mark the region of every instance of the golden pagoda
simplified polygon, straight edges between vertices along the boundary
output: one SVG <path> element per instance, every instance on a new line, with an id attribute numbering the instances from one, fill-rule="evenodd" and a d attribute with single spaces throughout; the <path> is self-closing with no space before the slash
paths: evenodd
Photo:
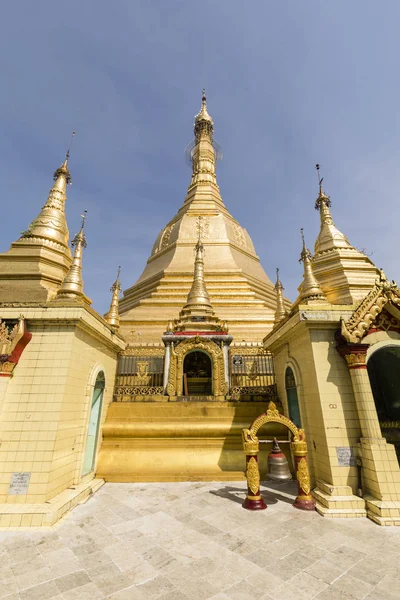
<path id="1" fill-rule="evenodd" d="M 68 166 L 69 150 L 64 161 L 54 174 L 54 184 L 51 189 L 46 202 L 38 215 L 21 235 L 19 239 L 11 244 L 10 251 L 0 254 L 0 296 L 3 302 L 27 301 L 36 302 L 48 301 L 54 298 L 70 267 L 72 258 L 68 244 L 69 234 L 65 215 L 66 189 L 71 180 L 71 176 Z"/>
<path id="2" fill-rule="evenodd" d="M 134 285 L 125 290 L 120 305 L 121 332 L 129 342 L 138 340 L 134 333 L 140 331 L 142 340 L 158 343 L 168 321 L 176 319 L 191 287 L 193 270 L 192 249 L 200 235 L 207 258 L 204 276 L 215 310 L 229 322 L 232 334 L 237 340 L 260 341 L 273 326 L 276 306 L 276 295 L 273 285 L 263 270 L 249 235 L 232 216 L 224 205 L 216 179 L 216 151 L 213 138 L 214 124 L 207 108 L 206 96 L 203 90 L 201 108 L 194 121 L 194 145 L 191 153 L 192 173 L 190 184 L 183 205 L 157 237 L 143 273 Z"/>
<path id="3" fill-rule="evenodd" d="M 319 179 L 319 194 L 314 207 L 320 214 L 320 231 L 315 243 L 312 265 L 313 271 L 318 280 L 327 299 L 334 304 L 353 304 L 360 301 L 370 290 L 379 274 L 379 270 L 365 254 L 352 246 L 345 235 L 335 227 L 330 211 L 331 201 L 322 188 L 323 179 Z"/>

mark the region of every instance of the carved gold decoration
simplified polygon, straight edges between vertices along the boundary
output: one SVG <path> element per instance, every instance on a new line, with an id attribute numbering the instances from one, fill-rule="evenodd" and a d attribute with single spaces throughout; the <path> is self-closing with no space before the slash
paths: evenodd
<path id="1" fill-rule="evenodd" d="M 20 327 L 20 323 L 16 324 L 10 331 L 5 322 L 0 319 L 0 355 L 7 355 L 11 354 L 14 345 L 13 343 L 15 339 L 18 334 L 18 331 Z"/>
<path id="2" fill-rule="evenodd" d="M 202 340 L 199 335 L 197 342 L 195 338 L 190 338 L 181 342 L 176 346 L 171 345 L 171 355 L 169 375 L 167 390 L 169 396 L 178 396 L 182 395 L 183 363 L 186 354 L 192 350 L 203 350 L 211 357 L 212 363 L 213 396 L 221 396 L 227 394 L 227 385 L 225 381 L 225 370 L 223 352 L 221 348 L 214 342 L 207 340 Z"/>
<path id="3" fill-rule="evenodd" d="M 252 456 L 248 462 L 247 465 L 246 475 L 249 489 L 255 496 L 259 490 L 260 484 L 260 477 L 258 465 L 257 460 Z"/>
<path id="4" fill-rule="evenodd" d="M 247 244 L 246 245 L 246 241 L 244 233 L 241 227 L 241 226 L 236 223 L 235 223 L 233 227 L 234 227 L 234 231 L 237 245 L 242 248 L 245 248 Z"/>
<path id="5" fill-rule="evenodd" d="M 310 488 L 311 490 L 309 471 L 307 461 L 305 457 L 304 457 L 299 460 L 297 468 L 297 479 L 301 488 L 306 495 L 310 495 Z"/>
<path id="6" fill-rule="evenodd" d="M 248 429 L 242 429 L 242 439 L 244 451 L 246 455 L 254 455 L 258 454 L 259 450 L 259 442 L 257 436 L 253 432 Z"/>
<path id="7" fill-rule="evenodd" d="M 345 359 L 349 367 L 350 368 L 354 368 L 360 366 L 365 366 L 366 364 L 366 353 L 352 353 L 348 354 L 345 354 Z"/>
<path id="8" fill-rule="evenodd" d="M 144 347 L 129 347 L 120 353 L 121 356 L 137 356 L 141 357 L 152 356 L 157 356 L 164 357 L 165 349 L 161 347 L 160 348 Z"/>
<path id="9" fill-rule="evenodd" d="M 125 386 L 121 385 L 115 387 L 114 395 L 115 401 L 122 401 L 121 397 L 125 396 L 129 396 L 128 401 L 134 401 L 134 396 L 152 396 L 156 395 L 163 396 L 164 391 L 162 386 Z"/>
<path id="10" fill-rule="evenodd" d="M 301 440 L 300 435 L 304 435 L 303 430 L 299 430 L 290 419 L 285 416 L 280 414 L 274 402 L 270 401 L 267 411 L 258 417 L 251 425 L 250 430 L 256 434 L 261 427 L 265 424 L 269 422 L 275 422 L 280 423 L 284 425 L 292 432 L 293 436 L 293 441 L 297 441 Z"/>
<path id="11" fill-rule="evenodd" d="M 384 311 L 378 315 L 375 321 L 376 327 L 385 331 L 388 331 L 392 329 L 400 329 L 400 320 L 385 311 Z"/>
<path id="12" fill-rule="evenodd" d="M 83 289 L 82 266 L 83 249 L 87 246 L 86 238 L 84 232 L 84 227 L 86 216 L 86 210 L 82 216 L 82 222 L 80 230 L 75 236 L 70 244 L 74 247 L 74 255 L 69 270 L 64 279 L 59 290 L 57 292 L 57 299 L 71 298 L 72 299 L 80 299 L 84 297 Z M 85 297 L 89 304 L 91 302 Z"/>
<path id="13" fill-rule="evenodd" d="M 195 238 L 202 239 L 200 240 L 205 240 L 209 239 L 211 226 L 210 223 L 210 218 L 206 217 L 198 216 L 195 223 Z"/>
<path id="14" fill-rule="evenodd" d="M 238 398 L 245 395 L 261 395 L 266 396 L 264 395 L 270 396 L 275 398 L 277 393 L 275 383 L 267 386 L 233 386 L 230 390 L 230 395 L 233 397 Z"/>
<path id="15" fill-rule="evenodd" d="M 400 310 L 400 292 L 395 282 L 388 280 L 384 272 L 381 269 L 380 276 L 376 281 L 374 286 L 368 294 L 361 302 L 347 321 L 341 320 L 341 333 L 347 342 L 357 343 L 364 337 L 386 304 L 390 303 Z"/>

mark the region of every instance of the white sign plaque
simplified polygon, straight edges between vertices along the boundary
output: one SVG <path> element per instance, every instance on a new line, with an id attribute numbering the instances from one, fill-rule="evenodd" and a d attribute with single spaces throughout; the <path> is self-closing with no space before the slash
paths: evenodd
<path id="1" fill-rule="evenodd" d="M 29 472 L 13 472 L 11 477 L 8 494 L 11 495 L 26 495 L 28 491 L 31 473 Z"/>
<path id="2" fill-rule="evenodd" d="M 338 466 L 345 466 L 347 467 L 356 465 L 355 460 L 353 449 L 354 448 L 348 447 L 336 447 L 338 462 Z"/>

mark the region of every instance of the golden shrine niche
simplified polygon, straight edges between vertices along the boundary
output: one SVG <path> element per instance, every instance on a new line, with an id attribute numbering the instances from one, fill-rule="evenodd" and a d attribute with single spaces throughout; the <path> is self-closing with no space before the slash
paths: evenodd
<path id="1" fill-rule="evenodd" d="M 199 335 L 182 341 L 178 345 L 171 344 L 171 354 L 167 390 L 169 396 L 183 396 L 183 366 L 184 360 L 187 354 L 194 351 L 202 351 L 206 353 L 211 360 L 212 366 L 212 395 L 215 397 L 224 397 L 228 391 L 228 387 L 225 378 L 225 370 L 223 350 L 215 342 L 203 339 Z"/>

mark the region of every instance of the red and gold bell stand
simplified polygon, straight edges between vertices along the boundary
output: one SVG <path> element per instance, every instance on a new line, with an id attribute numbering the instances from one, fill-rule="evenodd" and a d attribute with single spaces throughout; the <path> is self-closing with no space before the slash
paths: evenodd
<path id="1" fill-rule="evenodd" d="M 255 419 L 249 429 L 242 429 L 243 446 L 246 458 L 247 496 L 243 504 L 243 508 L 250 510 L 263 510 L 267 508 L 260 494 L 260 477 L 258 465 L 259 441 L 257 435 L 258 430 L 265 424 L 273 422 L 285 425 L 292 433 L 292 438 L 291 447 L 293 452 L 296 474 L 298 485 L 298 494 L 293 505 L 295 507 L 304 510 L 315 510 L 315 502 L 311 495 L 310 479 L 307 458 L 307 446 L 304 430 L 296 427 L 296 425 L 286 417 L 280 414 L 273 402 L 269 402 L 267 411 Z"/>

